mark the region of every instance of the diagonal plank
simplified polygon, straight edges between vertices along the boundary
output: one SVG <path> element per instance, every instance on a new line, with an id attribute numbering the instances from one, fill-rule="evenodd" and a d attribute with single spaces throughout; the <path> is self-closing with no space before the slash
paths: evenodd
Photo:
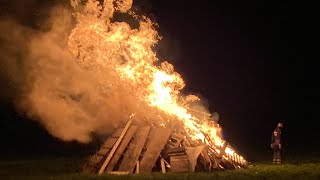
<path id="1" fill-rule="evenodd" d="M 107 173 L 109 171 L 112 171 L 117 163 L 123 152 L 126 148 L 133 136 L 136 132 L 137 130 L 137 126 L 135 125 L 131 125 L 133 126 L 130 126 L 127 132 L 124 137 L 115 153 L 111 159 L 111 160 L 107 166 L 106 169 Z"/>
<path id="2" fill-rule="evenodd" d="M 109 137 L 101 147 L 97 153 L 89 157 L 88 161 L 85 163 L 82 169 L 83 172 L 86 173 L 92 173 L 98 170 L 95 169 L 98 167 L 98 166 L 107 155 L 109 151 L 113 146 L 116 142 L 118 138 L 113 138 L 112 136 L 110 137 Z"/>
<path id="3" fill-rule="evenodd" d="M 119 171 L 127 171 L 130 173 L 132 173 L 136 164 L 137 161 L 141 153 L 143 147 L 145 143 L 148 136 L 150 130 L 150 126 L 144 126 L 146 127 L 141 127 L 138 131 L 130 144 L 129 143 L 128 150 L 125 152 L 124 157 L 119 167 Z"/>
<path id="4" fill-rule="evenodd" d="M 122 132 L 121 132 L 120 136 L 113 147 L 112 148 L 106 159 L 103 163 L 98 172 L 99 175 L 101 175 L 104 171 L 106 167 L 110 161 L 113 155 L 117 149 L 119 145 L 127 131 L 131 124 L 133 119 L 130 118 Z"/>

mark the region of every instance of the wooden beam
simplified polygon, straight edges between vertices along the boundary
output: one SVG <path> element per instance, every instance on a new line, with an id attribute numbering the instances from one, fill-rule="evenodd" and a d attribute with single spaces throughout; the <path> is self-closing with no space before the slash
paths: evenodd
<path id="1" fill-rule="evenodd" d="M 166 173 L 165 163 L 163 158 L 160 158 L 161 167 L 163 175 L 165 173 Z"/>
<path id="2" fill-rule="evenodd" d="M 150 134 L 150 138 L 146 143 L 146 151 L 143 155 L 140 165 L 140 172 L 143 173 L 151 173 L 154 165 L 160 154 L 166 143 L 167 142 L 171 132 L 171 130 L 167 128 L 157 127 L 159 128 L 152 128 Z"/>
<path id="3" fill-rule="evenodd" d="M 112 135 L 112 137 L 117 138 L 119 138 L 120 137 L 122 132 L 123 132 L 124 128 L 120 128 L 116 130 Z"/>
<path id="4" fill-rule="evenodd" d="M 188 172 L 189 170 L 189 162 L 187 154 L 183 155 L 177 156 L 170 156 L 170 160 L 171 170 L 173 172 Z"/>
<path id="5" fill-rule="evenodd" d="M 208 154 L 208 148 L 207 148 L 203 149 L 203 151 L 201 153 L 201 154 L 206 162 L 207 163 L 209 163 L 207 164 L 211 163 L 211 160 Z"/>
<path id="6" fill-rule="evenodd" d="M 111 136 L 104 142 L 104 143 L 96 154 L 92 155 L 85 164 L 82 169 L 82 172 L 85 173 L 97 173 L 99 167 L 98 166 L 107 155 L 107 154 L 113 146 L 117 140 L 119 138 L 115 138 Z M 114 132 L 113 134 L 115 134 Z"/>
<path id="7" fill-rule="evenodd" d="M 136 163 L 136 167 L 135 174 L 139 174 L 140 170 L 140 164 L 139 159 Z"/>
<path id="8" fill-rule="evenodd" d="M 122 171 L 109 171 L 106 173 L 113 175 L 128 175 L 129 173 L 130 172 Z"/>
<path id="9" fill-rule="evenodd" d="M 112 171 L 120 158 L 123 153 L 123 152 L 127 147 L 134 134 L 136 133 L 138 127 L 135 125 L 131 125 L 128 130 L 120 144 L 113 156 L 108 164 L 106 168 L 106 171 Z"/>
<path id="10" fill-rule="evenodd" d="M 174 154 L 175 153 L 184 153 L 185 155 L 186 149 L 185 147 L 175 147 L 173 148 L 167 149 L 167 151 L 166 151 L 168 155 Z"/>
<path id="11" fill-rule="evenodd" d="M 160 157 L 164 162 L 165 167 L 170 168 L 171 168 L 170 164 L 164 159 L 163 158 L 160 154 Z"/>
<path id="12" fill-rule="evenodd" d="M 189 170 L 190 172 L 194 172 L 195 171 L 195 167 L 197 163 L 197 159 L 200 154 L 204 149 L 207 146 L 205 145 L 201 145 L 203 146 L 192 147 L 188 147 L 186 148 L 186 152 L 188 156 L 189 164 Z"/>
<path id="13" fill-rule="evenodd" d="M 119 171 L 128 171 L 131 173 L 132 173 L 136 164 L 137 163 L 143 147 L 144 146 L 148 136 L 150 130 L 150 126 L 147 126 L 139 128 L 136 134 L 128 146 L 128 148 L 124 154 L 123 159 L 119 166 Z"/>
<path id="14" fill-rule="evenodd" d="M 119 145 L 131 124 L 133 119 L 131 118 L 130 118 L 121 134 L 119 138 L 111 150 L 109 154 L 99 170 L 98 174 L 101 175 L 104 171 L 106 167 L 110 161 L 112 157 Z"/>

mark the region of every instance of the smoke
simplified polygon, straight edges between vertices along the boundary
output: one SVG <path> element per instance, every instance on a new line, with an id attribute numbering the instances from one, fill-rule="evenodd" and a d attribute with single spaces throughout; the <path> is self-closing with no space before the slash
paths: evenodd
<path id="1" fill-rule="evenodd" d="M 54 136 L 66 141 L 76 140 L 85 143 L 90 141 L 93 132 L 107 133 L 114 129 L 120 122 L 128 117 L 127 114 L 119 111 L 126 108 L 120 93 L 122 92 L 108 96 L 98 88 L 97 73 L 83 69 L 79 65 L 71 55 L 67 47 L 67 41 L 73 25 L 73 21 L 71 13 L 67 10 L 59 6 L 53 9 L 47 23 L 47 32 L 38 31 L 19 24 L 11 19 L 6 19 L 0 22 L 1 36 L 1 78 L 6 87 L 1 89 L 1 93 L 3 97 L 15 98 L 14 99 L 19 109 L 27 113 L 30 118 L 39 122 Z M 103 75 L 108 78 L 108 73 Z"/>
<path id="2" fill-rule="evenodd" d="M 1 19 L 0 24 L 0 31 L 1 29 L 0 38 L 0 52 L 1 56 L 0 67 L 0 79 L 2 87 L 1 88 L 1 101 L 6 101 L 11 99 L 17 95 L 21 93 L 21 89 L 16 87 L 21 87 L 24 80 L 23 64 L 22 58 L 27 52 L 27 48 L 25 43 L 28 41 L 32 33 L 32 31 L 26 27 L 20 26 L 11 19 Z"/>

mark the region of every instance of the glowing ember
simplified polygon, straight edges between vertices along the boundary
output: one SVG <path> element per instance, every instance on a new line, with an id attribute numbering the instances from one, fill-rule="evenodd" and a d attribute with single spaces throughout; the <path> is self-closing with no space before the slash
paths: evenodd
<path id="1" fill-rule="evenodd" d="M 102 6 L 96 1 L 90 0 L 84 5 L 75 0 L 71 0 L 73 7 L 83 6 L 82 11 L 75 13 L 78 23 L 69 37 L 69 47 L 74 56 L 84 68 L 107 67 L 112 71 L 119 76 L 120 83 L 128 84 L 133 94 L 148 105 L 157 109 L 165 115 L 172 117 L 172 121 L 177 119 L 182 122 L 186 131 L 192 139 L 201 141 L 215 148 L 217 152 L 224 142 L 219 134 L 221 130 L 217 123 L 211 120 L 197 118 L 193 113 L 188 110 L 188 99 L 199 100 L 199 98 L 193 95 L 184 97 L 180 94 L 180 90 L 185 86 L 184 82 L 180 75 L 174 71 L 174 66 L 167 62 L 163 62 L 159 65 L 156 64 L 158 60 L 155 53 L 152 51 L 152 47 L 157 43 L 160 38 L 154 28 L 154 24 L 146 17 L 139 17 L 129 12 L 139 23 L 139 29 L 134 29 L 124 22 L 115 22 L 111 23 L 111 19 L 115 11 L 126 12 L 130 9 L 133 1 L 129 0 L 116 1 L 106 0 Z M 235 151 L 227 147 L 225 151 L 227 155 L 231 156 L 235 155 Z M 112 83 L 102 82 L 102 86 L 112 86 Z M 166 126 L 165 120 L 161 125 Z"/>

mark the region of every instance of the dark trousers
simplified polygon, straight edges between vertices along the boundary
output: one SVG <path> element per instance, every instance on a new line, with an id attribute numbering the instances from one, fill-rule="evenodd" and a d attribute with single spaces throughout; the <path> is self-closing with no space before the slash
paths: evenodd
<path id="1" fill-rule="evenodd" d="M 280 164 L 282 163 L 281 154 L 281 149 L 277 148 L 274 149 L 273 159 L 273 163 Z"/>

